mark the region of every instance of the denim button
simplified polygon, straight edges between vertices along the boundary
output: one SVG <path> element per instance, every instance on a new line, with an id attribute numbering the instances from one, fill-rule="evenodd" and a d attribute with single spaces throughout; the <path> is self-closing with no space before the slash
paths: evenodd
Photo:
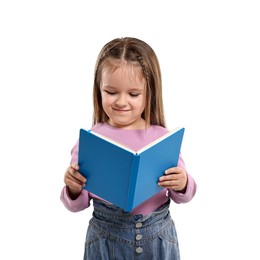
<path id="1" fill-rule="evenodd" d="M 135 227 L 137 228 L 141 228 L 142 227 L 142 223 L 141 222 L 137 222 L 139 223 L 136 223 Z"/>
<path id="2" fill-rule="evenodd" d="M 136 253 L 140 253 L 139 254 L 143 252 L 143 249 L 141 247 L 137 247 L 139 248 L 136 248 Z"/>
<path id="3" fill-rule="evenodd" d="M 141 234 L 137 234 L 139 235 L 136 235 L 136 240 L 141 240 L 142 239 L 142 235 Z"/>

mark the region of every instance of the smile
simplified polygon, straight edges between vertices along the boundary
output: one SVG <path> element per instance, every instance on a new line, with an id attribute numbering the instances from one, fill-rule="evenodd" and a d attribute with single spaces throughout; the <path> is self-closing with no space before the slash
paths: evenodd
<path id="1" fill-rule="evenodd" d="M 114 111 L 119 112 L 127 112 L 131 110 L 129 110 L 121 109 L 113 108 Z"/>

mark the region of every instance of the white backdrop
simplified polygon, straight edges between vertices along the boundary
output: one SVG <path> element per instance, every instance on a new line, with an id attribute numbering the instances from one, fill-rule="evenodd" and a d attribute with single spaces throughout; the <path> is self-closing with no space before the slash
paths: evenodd
<path id="1" fill-rule="evenodd" d="M 258 1 L 247 0 L 191 1 L 118 1 L 60 1 L 56 0 L 34 1 L 6 1 L 0 2 L 0 96 L 1 132 L 0 136 L 1 180 L 0 192 L 1 208 L 0 236 L 1 240 L 0 259 L 65 259 L 82 259 L 85 235 L 92 208 L 79 213 L 71 213 L 64 208 L 59 198 L 63 183 L 63 176 L 70 160 L 70 150 L 76 141 L 80 127 L 90 128 L 92 117 L 92 86 L 95 61 L 99 51 L 106 42 L 116 37 L 133 36 L 142 39 L 151 45 L 157 54 L 161 64 L 163 80 L 165 109 L 169 129 L 181 124 L 186 127 L 182 151 L 188 170 L 198 183 L 198 190 L 194 199 L 188 204 L 177 205 L 172 203 L 171 210 L 177 226 L 182 260 L 201 260 L 260 259 L 258 240 L 260 230 L 259 221 L 259 170 L 258 161 L 260 142 L 259 110 L 260 64 L 260 21 Z"/>

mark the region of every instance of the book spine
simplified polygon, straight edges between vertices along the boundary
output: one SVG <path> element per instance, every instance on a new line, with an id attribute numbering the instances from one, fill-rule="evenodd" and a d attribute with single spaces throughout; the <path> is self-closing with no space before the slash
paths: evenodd
<path id="1" fill-rule="evenodd" d="M 129 184 L 126 208 L 126 211 L 129 212 L 134 208 L 135 194 L 137 178 L 138 174 L 140 157 L 138 154 L 134 154 L 133 157 L 131 171 Z"/>

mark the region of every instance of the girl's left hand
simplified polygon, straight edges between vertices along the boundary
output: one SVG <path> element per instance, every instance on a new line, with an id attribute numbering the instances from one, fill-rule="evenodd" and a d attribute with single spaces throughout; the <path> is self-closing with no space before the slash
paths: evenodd
<path id="1" fill-rule="evenodd" d="M 187 182 L 187 175 L 185 171 L 185 170 L 180 167 L 172 167 L 174 168 L 170 168 L 165 171 L 165 175 L 160 177 L 159 180 L 158 185 L 164 188 L 171 189 L 172 189 L 175 191 L 181 192 L 185 193 Z"/>

